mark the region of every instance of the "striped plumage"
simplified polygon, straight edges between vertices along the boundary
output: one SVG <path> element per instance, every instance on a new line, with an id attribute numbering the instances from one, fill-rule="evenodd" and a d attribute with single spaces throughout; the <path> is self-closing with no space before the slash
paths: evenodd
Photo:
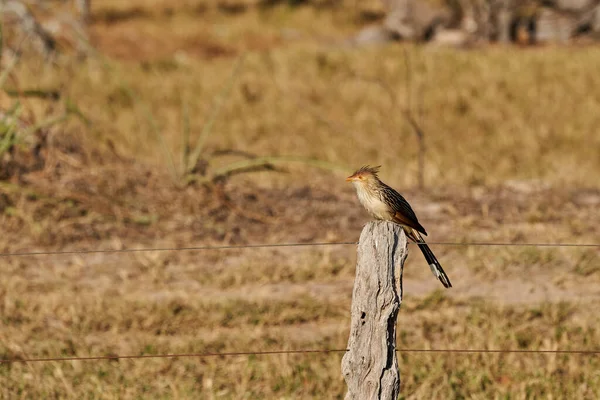
<path id="1" fill-rule="evenodd" d="M 402 226 L 407 236 L 412 240 L 417 243 L 425 258 L 429 265 L 432 272 L 446 288 L 452 287 L 451 283 L 436 257 L 424 240 L 422 235 L 427 235 L 425 228 L 419 223 L 418 219 L 407 200 L 395 190 L 384 183 L 378 178 L 379 167 L 363 166 L 347 179 L 355 186 L 359 200 L 368 212 L 376 219 L 392 221 Z"/>

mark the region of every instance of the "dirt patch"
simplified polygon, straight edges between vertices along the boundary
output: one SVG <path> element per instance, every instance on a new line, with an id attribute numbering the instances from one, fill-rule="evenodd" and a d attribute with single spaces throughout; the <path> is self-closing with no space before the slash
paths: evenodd
<path id="1" fill-rule="evenodd" d="M 154 27 L 147 20 L 142 24 L 138 24 L 134 21 L 123 23 L 97 24 L 93 26 L 91 36 L 93 45 L 102 53 L 112 58 L 127 61 L 155 61 L 173 57 L 176 53 L 181 52 L 194 56 L 208 59 L 218 57 L 229 57 L 238 54 L 235 49 L 205 33 L 198 33 L 183 37 L 175 37 L 164 35 L 164 31 L 161 30 L 165 23 L 159 23 Z"/>
<path id="2" fill-rule="evenodd" d="M 181 187 L 169 173 L 105 152 L 91 151 L 74 138 L 57 136 L 39 152 L 39 169 L 23 168 L 17 178 L 2 186 L 4 204 L 16 205 L 13 215 L 3 215 L 6 230 L 22 238 L 21 243 L 10 245 L 13 249 L 26 243 L 58 248 L 118 237 L 125 243 L 164 241 L 185 244 L 224 244 L 342 241 L 356 240 L 362 225 L 369 219 L 356 200 L 352 189 L 339 177 L 327 174 L 311 184 L 294 184 L 295 179 L 290 176 L 289 184 L 278 188 L 262 186 L 250 177 L 233 178 L 222 184 Z M 411 189 L 402 191 L 414 207 L 421 221 L 430 233 L 429 240 L 446 241 L 470 240 L 481 241 L 496 237 L 506 241 L 537 242 L 541 241 L 558 242 L 576 233 L 578 242 L 593 242 L 599 230 L 590 217 L 594 212 L 599 191 L 585 188 L 557 188 L 545 187 L 527 191 L 508 185 L 491 187 L 444 187 L 428 192 Z M 539 236 L 540 229 L 561 224 L 561 230 L 543 237 Z M 34 215 L 35 222 L 23 224 L 20 214 Z M 44 234 L 35 236 L 36 227 L 44 226 Z M 528 237 L 528 232 L 535 232 L 536 237 Z"/>
<path id="3" fill-rule="evenodd" d="M 325 174 L 309 184 L 261 185 L 250 175 L 233 177 L 219 184 L 179 187 L 169 174 L 106 152 L 90 151 L 74 137 L 56 137 L 44 148 L 41 168 L 21 173 L 15 183 L 0 183 L 3 229 L 11 240 L 2 242 L 2 251 L 101 249 L 148 247 L 186 247 L 227 244 L 346 242 L 356 241 L 364 223 L 370 219 L 359 205 L 352 188 L 339 177 Z M 410 189 L 403 192 L 430 233 L 429 241 L 470 242 L 568 242 L 593 243 L 599 235 L 595 220 L 597 190 L 583 188 L 559 189 L 524 181 L 494 187 L 442 188 L 427 192 Z M 599 271 L 593 264 L 598 249 L 560 249 L 463 247 L 441 246 L 433 244 L 456 288 L 446 295 L 460 300 L 492 296 L 498 303 L 516 304 L 597 299 L 596 281 Z M 213 279 L 195 278 L 195 284 L 178 271 L 182 283 L 200 285 L 206 296 L 239 299 L 251 291 L 256 299 L 276 301 L 293 293 L 329 302 L 349 301 L 353 276 L 355 249 L 352 245 L 327 248 L 301 248 L 297 251 L 271 249 L 255 250 L 250 258 L 243 252 L 216 253 L 164 252 L 154 261 L 177 269 L 189 264 L 206 266 L 198 269 Z M 406 300 L 427 296 L 440 288 L 412 247 L 405 273 Z M 103 255 L 93 265 L 112 264 L 110 255 Z M 238 275 L 246 277 L 247 287 L 237 280 Z M 524 268 L 537 273 L 524 277 Z M 87 275 L 92 286 L 98 277 Z"/>

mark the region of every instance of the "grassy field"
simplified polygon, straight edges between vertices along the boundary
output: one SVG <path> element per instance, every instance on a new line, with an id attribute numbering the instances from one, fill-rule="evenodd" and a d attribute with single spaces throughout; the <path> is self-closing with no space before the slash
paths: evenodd
<path id="1" fill-rule="evenodd" d="M 96 3 L 89 36 L 96 51 L 85 62 L 68 53 L 49 65 L 25 55 L 3 85 L 8 92 L 30 89 L 61 92 L 58 101 L 20 96 L 22 125 L 32 126 L 68 111 L 72 117 L 26 137 L 0 159 L 0 252 L 275 243 L 356 241 L 367 217 L 344 178 L 361 164 L 382 164 L 382 178 L 407 196 L 433 241 L 598 243 L 600 196 L 600 78 L 597 73 L 600 51 L 597 47 L 489 47 L 466 50 L 397 44 L 363 48 L 348 47 L 343 40 L 362 27 L 376 3 L 345 2 L 342 8 L 316 2 L 297 8 L 229 2 L 104 1 Z M 347 342 L 356 248 L 352 244 L 323 247 L 0 257 L 0 358 L 18 358 L 320 349 L 343 349 Z M 492 349 L 599 350 L 600 344 L 597 310 L 600 305 L 600 248 L 448 246 L 432 245 L 455 287 L 444 292 L 412 246 L 405 270 L 405 295 L 398 323 L 398 347 L 424 349 Z M 340 369 L 342 353 L 0 364 L 1 398 L 197 398 L 250 399 L 343 398 L 345 386 Z M 401 352 L 402 398 L 509 399 L 600 398 L 600 359 L 589 355 L 505 354 L 430 354 Z M 403 112 L 409 110 L 425 131 L 425 189 L 417 188 L 418 142 Z M 222 177 L 224 172 L 264 157 L 277 161 L 274 168 Z M 0 107 L 4 116 L 17 100 L 2 91 Z"/>

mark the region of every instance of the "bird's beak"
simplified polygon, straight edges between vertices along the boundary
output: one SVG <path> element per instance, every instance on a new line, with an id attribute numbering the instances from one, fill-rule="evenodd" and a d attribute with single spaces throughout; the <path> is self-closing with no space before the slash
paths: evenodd
<path id="1" fill-rule="evenodd" d="M 350 182 L 354 180 L 354 176 L 350 176 L 345 179 L 347 180 L 345 181 Z"/>

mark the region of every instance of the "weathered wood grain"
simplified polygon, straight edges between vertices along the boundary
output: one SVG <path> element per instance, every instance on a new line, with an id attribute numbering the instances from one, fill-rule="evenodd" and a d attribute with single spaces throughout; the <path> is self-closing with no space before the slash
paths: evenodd
<path id="1" fill-rule="evenodd" d="M 351 327 L 348 346 L 349 351 L 344 355 L 342 362 L 342 373 L 349 388 L 345 400 L 397 399 L 400 387 L 400 380 L 396 350 L 396 323 L 402 295 L 402 277 L 403 265 L 408 253 L 406 236 L 400 226 L 388 221 L 372 221 L 364 227 L 359 240 L 356 273 L 351 310 Z"/>

